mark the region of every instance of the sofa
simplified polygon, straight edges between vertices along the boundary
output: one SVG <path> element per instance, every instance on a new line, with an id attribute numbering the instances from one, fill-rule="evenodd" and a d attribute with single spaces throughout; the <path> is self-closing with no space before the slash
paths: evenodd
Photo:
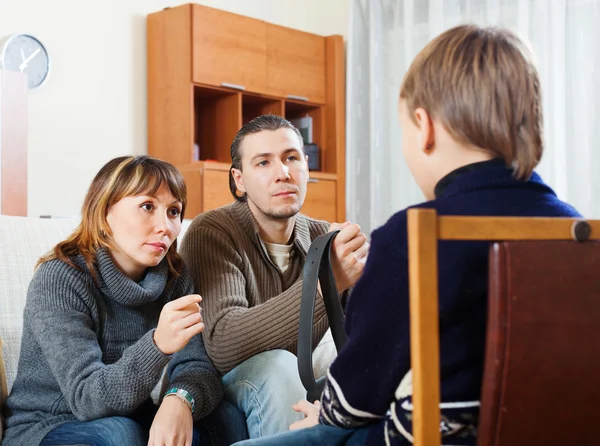
<path id="1" fill-rule="evenodd" d="M 48 252 L 54 245 L 67 237 L 79 223 L 79 219 L 75 217 L 67 218 L 47 218 L 17 217 L 0 215 L 0 403 L 3 403 L 10 390 L 16 376 L 22 330 L 22 316 L 28 287 L 34 272 L 34 267 L 39 257 Z M 330 332 L 328 332 L 313 354 L 314 370 L 315 376 L 319 377 L 325 374 L 329 364 L 335 353 L 335 347 Z M 159 402 L 162 386 L 158 385 L 152 396 L 155 402 Z M 180 243 L 191 221 L 185 219 L 182 231 L 178 239 Z M 0 420 L 0 440 L 2 437 L 2 420 Z"/>

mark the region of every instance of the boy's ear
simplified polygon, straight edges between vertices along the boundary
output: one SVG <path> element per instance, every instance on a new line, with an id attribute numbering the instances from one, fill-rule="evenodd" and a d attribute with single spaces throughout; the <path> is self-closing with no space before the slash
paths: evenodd
<path id="1" fill-rule="evenodd" d="M 242 176 L 242 172 L 238 169 L 234 168 L 231 168 L 231 172 L 235 182 L 238 190 L 243 193 L 247 193 L 246 192 L 244 185 Z"/>
<path id="2" fill-rule="evenodd" d="M 431 154 L 435 148 L 435 138 L 433 122 L 428 112 L 422 108 L 417 108 L 415 111 L 415 120 L 419 129 L 419 135 L 418 144 L 421 151 L 427 155 Z"/>

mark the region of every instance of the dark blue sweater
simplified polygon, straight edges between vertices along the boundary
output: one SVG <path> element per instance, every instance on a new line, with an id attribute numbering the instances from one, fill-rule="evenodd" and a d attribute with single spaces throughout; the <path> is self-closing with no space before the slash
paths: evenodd
<path id="1" fill-rule="evenodd" d="M 363 276 L 356 285 L 347 304 L 346 329 L 350 340 L 331 366 L 322 400 L 321 423 L 344 427 L 369 426 L 368 444 L 386 444 L 386 435 L 391 445 L 411 444 L 411 429 L 412 389 L 409 340 L 407 214 L 405 209 L 393 215 L 385 225 L 373 232 L 370 251 Z M 439 245 L 439 292 L 441 369 L 442 425 L 444 444 L 463 445 L 475 444 L 477 420 L 482 379 L 487 308 L 488 242 L 441 241 Z M 553 191 L 534 173 L 528 182 L 516 180 L 502 162 L 495 160 L 463 167 L 447 175 L 436 187 L 436 199 L 414 207 L 437 209 L 438 215 L 528 216 L 581 216 L 576 210 L 558 199 Z"/>

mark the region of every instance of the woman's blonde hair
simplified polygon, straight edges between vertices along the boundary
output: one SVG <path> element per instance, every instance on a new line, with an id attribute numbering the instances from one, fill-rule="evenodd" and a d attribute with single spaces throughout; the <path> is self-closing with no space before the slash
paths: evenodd
<path id="1" fill-rule="evenodd" d="M 110 247 L 112 233 L 106 218 L 110 207 L 125 197 L 143 194 L 154 195 L 163 184 L 167 186 L 172 194 L 182 205 L 181 219 L 183 220 L 187 201 L 187 191 L 183 176 L 174 166 L 164 161 L 147 156 L 123 156 L 111 160 L 102 167 L 93 180 L 85 197 L 81 213 L 81 223 L 69 237 L 55 246 L 53 250 L 40 258 L 36 266 L 54 259 L 60 259 L 78 270 L 72 259 L 73 256 L 82 255 L 89 270 L 94 278 L 97 278 L 95 261 L 97 250 Z M 166 254 L 169 267 L 169 281 L 178 276 L 181 270 L 182 261 L 177 251 L 177 240 L 175 240 Z"/>
<path id="2" fill-rule="evenodd" d="M 511 166 L 517 179 L 527 179 L 541 159 L 543 151 L 543 124 L 541 91 L 539 76 L 531 52 L 525 42 L 508 30 L 494 27 L 484 28 L 472 25 L 463 25 L 448 30 L 434 39 L 416 56 L 404 78 L 399 96 L 405 100 L 409 114 L 414 121 L 414 111 L 418 108 L 424 108 L 433 119 L 439 120 L 456 141 L 488 150 Z"/>

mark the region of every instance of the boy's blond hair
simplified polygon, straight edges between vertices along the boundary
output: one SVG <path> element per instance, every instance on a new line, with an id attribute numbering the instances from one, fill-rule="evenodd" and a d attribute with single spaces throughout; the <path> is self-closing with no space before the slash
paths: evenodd
<path id="1" fill-rule="evenodd" d="M 498 28 L 483 28 L 472 25 L 463 25 L 448 30 L 427 44 L 416 57 L 405 76 L 401 87 L 400 98 L 405 99 L 409 114 L 414 121 L 414 111 L 418 108 L 424 108 L 432 118 L 440 122 L 456 141 L 482 148 L 505 160 L 507 165 L 512 165 L 516 178 L 527 179 L 540 160 L 543 152 L 543 121 L 540 82 L 532 53 L 524 42 L 509 30 Z"/>

